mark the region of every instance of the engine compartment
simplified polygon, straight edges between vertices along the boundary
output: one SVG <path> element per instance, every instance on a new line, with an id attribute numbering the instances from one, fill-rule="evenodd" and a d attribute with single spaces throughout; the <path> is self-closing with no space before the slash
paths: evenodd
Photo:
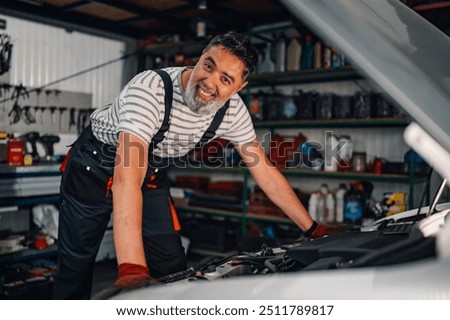
<path id="1" fill-rule="evenodd" d="M 446 209 L 429 215 L 425 212 L 418 213 L 410 212 L 406 215 L 379 220 L 369 227 L 363 228 L 353 228 L 346 231 L 315 239 L 302 238 L 297 241 L 276 247 L 270 247 L 264 244 L 258 252 L 243 252 L 226 257 L 210 256 L 185 271 L 170 275 L 159 279 L 160 283 L 171 283 L 183 281 L 207 281 L 231 277 L 259 275 L 275 273 L 304 272 L 316 270 L 355 268 L 398 264 L 436 257 L 436 239 L 435 235 L 443 226 L 450 209 Z"/>

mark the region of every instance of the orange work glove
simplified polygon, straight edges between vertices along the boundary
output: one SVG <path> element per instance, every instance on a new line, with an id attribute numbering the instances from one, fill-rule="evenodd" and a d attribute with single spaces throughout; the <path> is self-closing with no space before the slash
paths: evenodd
<path id="1" fill-rule="evenodd" d="M 319 224 L 315 221 L 313 221 L 313 225 L 307 230 L 304 233 L 305 237 L 312 238 L 318 238 L 331 234 L 343 231 L 346 229 L 345 226 L 339 225 L 325 225 Z"/>
<path id="2" fill-rule="evenodd" d="M 118 278 L 114 284 L 115 287 L 119 287 L 125 289 L 131 289 L 140 287 L 144 286 L 148 284 L 153 284 L 158 283 L 156 279 L 150 277 L 148 268 L 144 266 L 130 263 L 121 263 L 118 268 Z"/>

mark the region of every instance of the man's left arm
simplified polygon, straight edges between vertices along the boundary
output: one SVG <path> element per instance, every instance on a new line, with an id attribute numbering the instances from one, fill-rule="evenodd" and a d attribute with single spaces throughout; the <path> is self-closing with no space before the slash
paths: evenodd
<path id="1" fill-rule="evenodd" d="M 274 204 L 278 206 L 299 228 L 305 232 L 313 226 L 314 222 L 310 215 L 300 201 L 292 188 L 286 179 L 276 167 L 268 159 L 258 141 L 254 140 L 252 142 L 236 146 L 236 148 L 256 182 Z"/>

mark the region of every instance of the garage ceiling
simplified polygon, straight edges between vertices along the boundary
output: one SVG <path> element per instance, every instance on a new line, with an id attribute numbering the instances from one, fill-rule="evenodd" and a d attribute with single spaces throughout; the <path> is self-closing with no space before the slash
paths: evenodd
<path id="1" fill-rule="evenodd" d="M 207 33 L 212 34 L 233 30 L 244 33 L 251 26 L 280 22 L 294 19 L 286 9 L 276 0 L 98 0 L 94 1 L 76 0 L 3 0 L 0 4 L 0 12 L 33 19 L 76 28 L 77 26 L 86 27 L 90 30 L 103 31 L 108 33 L 140 39 L 156 36 L 178 34 L 182 37 L 191 37 L 196 35 L 196 23 L 201 19 L 207 22 Z M 450 1 L 428 0 L 398 0 L 407 4 L 433 23 L 446 33 L 450 35 L 450 16 L 449 11 Z"/>
<path id="2" fill-rule="evenodd" d="M 130 37 L 138 39 L 156 35 L 175 34 L 182 36 L 194 36 L 196 23 L 200 18 L 206 21 L 209 33 L 214 33 L 232 30 L 243 32 L 247 30 L 250 24 L 257 25 L 289 20 L 291 16 L 283 6 L 276 0 L 177 0 L 101 0 L 91 1 L 69 0 L 9 0 L 0 2 L 0 8 L 19 13 L 24 13 L 49 20 L 62 21 L 75 25 L 79 25 Z"/>

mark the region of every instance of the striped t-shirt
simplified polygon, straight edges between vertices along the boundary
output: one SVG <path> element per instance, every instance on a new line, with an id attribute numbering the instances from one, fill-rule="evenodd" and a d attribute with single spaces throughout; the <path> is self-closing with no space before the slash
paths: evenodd
<path id="1" fill-rule="evenodd" d="M 165 93 L 163 81 L 159 75 L 151 70 L 147 70 L 136 75 L 123 89 L 113 102 L 93 112 L 90 119 L 94 136 L 101 142 L 117 146 L 118 140 L 118 133 L 122 131 L 132 133 L 149 144 L 162 124 L 165 112 L 164 99 Z M 173 100 L 170 118 L 170 125 L 163 141 L 159 143 L 154 151 L 155 155 L 161 157 L 176 157 L 183 156 L 191 150 L 201 138 L 212 122 L 214 115 L 199 115 L 190 110 L 185 102 L 184 93 L 181 83 L 181 74 L 185 67 L 174 67 L 164 69 L 171 77 L 173 84 Z M 222 122 L 216 132 L 216 136 L 227 140 L 236 145 L 251 142 L 256 136 L 248 110 L 239 95 L 235 94 L 231 97 L 229 107 Z"/>

